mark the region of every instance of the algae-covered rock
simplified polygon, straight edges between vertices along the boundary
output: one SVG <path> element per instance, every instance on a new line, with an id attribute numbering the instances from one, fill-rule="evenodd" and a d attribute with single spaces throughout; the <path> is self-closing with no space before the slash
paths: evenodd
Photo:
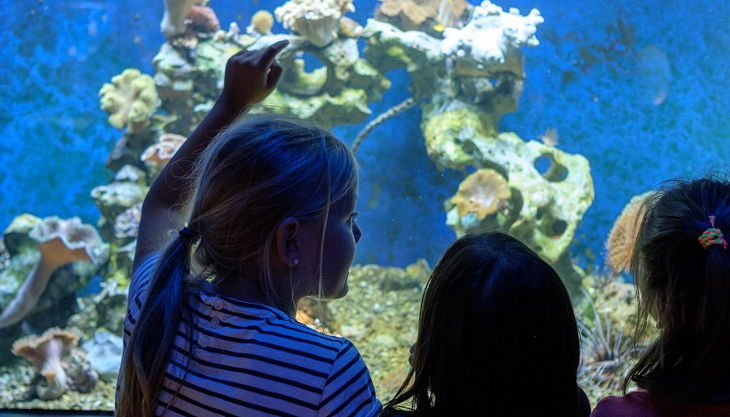
<path id="1" fill-rule="evenodd" d="M 111 382 L 116 380 L 122 357 L 123 342 L 121 337 L 106 330 L 100 330 L 94 333 L 93 337 L 82 344 L 82 348 L 86 351 L 86 356 L 92 368 L 103 378 Z"/>
<path id="2" fill-rule="evenodd" d="M 118 239 L 125 240 L 128 236 L 117 237 L 117 230 L 115 230 L 115 225 L 119 226 L 116 219 L 121 215 L 131 208 L 143 202 L 149 188 L 146 184 L 146 174 L 138 168 L 127 165 L 118 172 L 113 181 L 109 184 L 95 187 L 91 192 L 91 196 L 102 214 L 102 217 L 99 222 L 99 227 L 104 238 L 110 241 Z"/>
<path id="3" fill-rule="evenodd" d="M 101 106 L 109 115 L 109 124 L 120 129 L 125 128 L 132 132 L 138 131 L 148 124 L 150 118 L 156 111 L 159 104 L 159 100 L 154 81 L 150 76 L 143 74 L 138 69 L 128 69 L 112 78 L 112 82 L 104 84 L 99 93 Z"/>
<path id="4" fill-rule="evenodd" d="M 555 148 L 533 141 L 526 142 L 510 132 L 497 134 L 485 128 L 482 114 L 477 110 L 466 106 L 456 110 L 436 114 L 425 120 L 423 129 L 429 155 L 439 166 L 460 169 L 470 166 L 480 169 L 492 169 L 501 173 L 507 180 L 512 191 L 512 203 L 516 215 L 496 229 L 493 222 L 483 223 L 473 216 L 464 216 L 453 210 L 454 205 L 446 205 L 450 210 L 447 223 L 458 234 L 491 230 L 498 230 L 509 233 L 523 241 L 556 267 L 561 265 L 561 258 L 565 258 L 578 226 L 594 197 L 593 184 L 588 160 L 580 155 L 572 155 Z M 569 289 L 575 296 L 579 283 L 579 276 L 569 268 L 559 271 L 568 282 Z"/>
<path id="5" fill-rule="evenodd" d="M 276 91 L 267 98 L 253 113 L 292 114 L 305 121 L 309 121 L 326 128 L 344 124 L 356 124 L 365 120 L 371 114 L 367 104 L 380 99 L 383 92 L 391 86 L 389 80 L 360 56 L 356 39 L 337 39 L 325 48 L 311 48 L 301 42 L 293 41 L 287 49 L 280 55 L 279 60 L 286 71 Z M 300 54 L 309 54 L 320 62 L 321 66 L 311 71 L 305 71 L 304 59 Z M 260 37 L 250 48 L 260 49 L 281 38 L 280 36 Z"/>

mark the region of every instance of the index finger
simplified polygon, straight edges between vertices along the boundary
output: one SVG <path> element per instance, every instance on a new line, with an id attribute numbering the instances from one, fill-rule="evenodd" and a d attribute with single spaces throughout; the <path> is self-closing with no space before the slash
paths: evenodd
<path id="1" fill-rule="evenodd" d="M 260 62 L 266 65 L 266 67 L 270 66 L 276 58 L 277 55 L 285 48 L 289 45 L 289 40 L 283 40 L 275 43 L 271 45 L 265 49 L 261 52 Z"/>

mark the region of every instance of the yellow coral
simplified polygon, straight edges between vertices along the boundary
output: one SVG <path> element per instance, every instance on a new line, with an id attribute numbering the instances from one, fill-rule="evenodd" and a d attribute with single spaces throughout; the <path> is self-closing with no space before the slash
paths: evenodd
<path id="1" fill-rule="evenodd" d="M 153 78 L 140 72 L 136 69 L 127 69 L 120 74 L 113 77 L 111 83 L 105 83 L 99 92 L 101 108 L 109 114 L 109 123 L 113 126 L 121 129 L 127 127 L 130 132 L 135 132 L 147 125 L 150 117 L 157 109 L 159 101 Z"/>
<path id="2" fill-rule="evenodd" d="M 255 32 L 261 35 L 270 35 L 274 22 L 274 16 L 269 11 L 265 10 L 261 10 L 252 15 L 250 26 L 250 30 Z"/>
<path id="3" fill-rule="evenodd" d="M 629 270 L 632 255 L 639 230 L 643 214 L 642 205 L 653 192 L 649 192 L 633 197 L 616 220 L 610 232 L 606 242 L 607 258 L 607 263 L 616 275 Z"/>
<path id="4" fill-rule="evenodd" d="M 496 212 L 503 206 L 504 202 L 511 198 L 511 191 L 507 182 L 499 173 L 491 169 L 480 169 L 467 177 L 460 185 L 457 194 L 450 200 L 457 208 L 460 217 L 463 217 L 470 213 L 475 213 L 479 220 L 486 218 L 487 216 Z"/>

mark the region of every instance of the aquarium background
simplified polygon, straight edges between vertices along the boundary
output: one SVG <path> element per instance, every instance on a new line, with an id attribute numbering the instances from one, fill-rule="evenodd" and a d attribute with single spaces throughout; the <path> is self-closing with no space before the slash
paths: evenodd
<path id="1" fill-rule="evenodd" d="M 532 1 L 510 0 L 497 2 L 502 8 L 517 7 L 524 14 L 537 7 L 545 20 L 537 29 L 538 46 L 524 48 L 526 79 L 517 110 L 501 118 L 498 130 L 514 132 L 524 140 L 557 140 L 557 149 L 587 157 L 596 194 L 578 229 L 570 249 L 570 257 L 589 272 L 599 274 L 605 270 L 605 241 L 613 224 L 631 197 L 653 189 L 666 179 L 727 171 L 730 154 L 730 39 L 727 34 L 730 3 L 719 1 L 638 0 L 586 1 Z M 153 75 L 152 59 L 166 40 L 159 30 L 163 1 L 84 1 L 12 0 L 1 11 L 0 52 L 5 62 L 0 68 L 0 83 L 4 88 L 0 104 L 0 185 L 5 192 L 0 204 L 0 225 L 5 227 L 22 212 L 38 216 L 80 217 L 84 223 L 96 224 L 100 212 L 89 195 L 94 187 L 108 183 L 115 175 L 104 164 L 124 132 L 111 126 L 99 104 L 99 88 L 129 67 Z M 444 201 L 453 196 L 463 178 L 474 170 L 438 170 L 427 154 L 420 128 L 420 109 L 412 108 L 375 129 L 357 152 L 361 165 L 360 224 L 364 232 L 355 263 L 401 268 L 421 277 L 456 236 L 446 224 Z M 224 30 L 234 20 L 244 29 L 254 12 L 263 8 L 272 11 L 284 1 L 242 1 L 212 0 L 209 5 L 214 8 Z M 409 96 L 409 75 L 402 69 L 386 73 L 393 84 L 380 101 L 370 104 L 371 119 Z M 363 24 L 372 17 L 378 1 L 360 0 L 350 17 Z M 368 121 L 355 125 L 334 127 L 334 132 L 349 144 Z M 100 292 L 100 277 L 95 275 L 77 294 L 90 295 Z M 65 401 L 54 407 L 106 407 L 109 403 Z M 389 350 L 391 340 L 381 338 L 377 349 Z M 22 407 L 29 403 L 6 397 L 2 401 Z M 358 333 L 346 335 L 365 344 L 370 339 Z M 377 281 L 379 274 L 369 270 L 353 277 L 370 276 Z M 395 386 L 400 374 L 382 377 Z M 372 373 L 377 374 L 379 363 L 369 362 Z M 277 22 L 273 33 L 287 33 Z M 409 295 L 417 304 L 418 290 Z M 345 322 L 343 311 L 334 321 Z M 413 264 L 424 258 L 428 265 Z M 24 368 L 26 378 L 33 371 Z M 414 272 L 413 265 L 425 268 Z"/>

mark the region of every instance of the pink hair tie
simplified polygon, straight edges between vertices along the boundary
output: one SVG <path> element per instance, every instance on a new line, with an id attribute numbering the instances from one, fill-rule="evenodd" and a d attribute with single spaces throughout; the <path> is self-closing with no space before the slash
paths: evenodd
<path id="1" fill-rule="evenodd" d="M 709 216 L 711 228 L 706 229 L 698 239 L 701 245 L 706 249 L 713 245 L 722 245 L 724 249 L 727 249 L 727 243 L 722 232 L 719 228 L 715 228 L 714 221 L 716 216 Z"/>

